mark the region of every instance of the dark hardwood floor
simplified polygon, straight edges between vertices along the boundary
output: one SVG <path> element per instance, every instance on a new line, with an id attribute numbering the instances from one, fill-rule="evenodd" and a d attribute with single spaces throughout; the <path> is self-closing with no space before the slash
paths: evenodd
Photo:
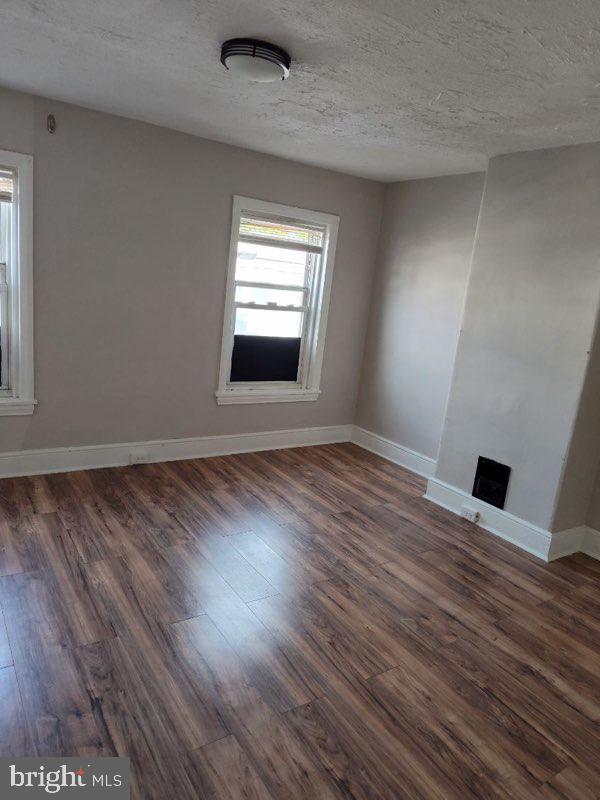
<path id="1" fill-rule="evenodd" d="M 547 565 L 423 500 L 424 480 L 351 444 L 326 446 L 0 481 L 0 636 L 0 755 L 126 755 L 131 757 L 135 798 L 227 800 L 361 798 L 448 800 L 476 798 L 589 800 L 600 797 L 600 563 L 579 555 Z"/>

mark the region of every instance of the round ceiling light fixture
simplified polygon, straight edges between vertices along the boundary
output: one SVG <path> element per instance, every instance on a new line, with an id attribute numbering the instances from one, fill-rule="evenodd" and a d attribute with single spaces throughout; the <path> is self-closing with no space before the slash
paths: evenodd
<path id="1" fill-rule="evenodd" d="M 289 54 L 281 48 L 268 42 L 250 38 L 236 38 L 224 42 L 221 49 L 221 63 L 230 71 L 252 81 L 263 82 L 272 82 L 278 80 L 285 80 L 289 74 L 291 60 Z"/>

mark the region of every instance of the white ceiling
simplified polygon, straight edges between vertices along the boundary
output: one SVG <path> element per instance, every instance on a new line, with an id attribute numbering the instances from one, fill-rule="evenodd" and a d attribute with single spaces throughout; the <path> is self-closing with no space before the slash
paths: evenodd
<path id="1" fill-rule="evenodd" d="M 0 84 L 139 119 L 285 157 L 387 181 L 481 169 L 491 154 L 600 140 L 600 0 L 261 0 L 0 0 Z M 219 63 L 220 42 L 233 36 L 254 36 L 273 41 L 288 49 L 293 59 L 291 78 L 276 84 L 250 84 L 233 78 Z"/>

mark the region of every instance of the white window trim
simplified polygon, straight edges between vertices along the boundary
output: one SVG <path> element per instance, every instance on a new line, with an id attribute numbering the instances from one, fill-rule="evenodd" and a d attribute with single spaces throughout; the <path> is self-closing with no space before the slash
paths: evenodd
<path id="1" fill-rule="evenodd" d="M 217 403 L 221 405 L 259 403 L 273 403 L 307 401 L 316 401 L 321 393 L 320 385 L 323 357 L 339 222 L 339 218 L 335 215 L 234 195 L 224 317 L 218 388 L 216 392 Z M 235 276 L 240 219 L 243 213 L 283 217 L 292 220 L 325 226 L 325 235 L 320 267 L 324 271 L 318 279 L 313 281 L 312 290 L 317 295 L 311 301 L 310 330 L 306 339 L 304 379 L 297 384 L 279 383 L 245 384 L 229 384 L 234 331 Z"/>
<path id="2" fill-rule="evenodd" d="M 13 216 L 11 263 L 7 265 L 7 280 L 9 289 L 9 390 L 0 394 L 0 416 L 29 415 L 33 413 L 36 403 L 34 395 L 33 340 L 33 156 L 4 150 L 0 150 L 0 166 L 13 170 L 17 173 L 16 189 L 14 201 L 16 212 Z"/>

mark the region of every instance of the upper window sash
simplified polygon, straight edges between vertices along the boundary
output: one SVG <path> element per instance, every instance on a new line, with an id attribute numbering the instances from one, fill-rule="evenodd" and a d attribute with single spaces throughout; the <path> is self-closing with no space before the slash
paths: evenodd
<path id="1" fill-rule="evenodd" d="M 297 292 L 307 292 L 309 288 L 305 285 L 298 285 L 280 284 L 265 282 L 257 282 L 241 280 L 236 280 L 235 282 L 237 287 L 260 288 Z"/>
<path id="2" fill-rule="evenodd" d="M 254 211 L 241 214 L 238 232 L 238 240 L 267 244 L 271 246 L 294 246 L 294 249 L 302 249 L 310 252 L 316 249 L 321 252 L 325 233 L 323 226 L 319 225 L 308 225 L 299 220 L 268 214 L 258 214 Z"/>
<path id="3" fill-rule="evenodd" d="M 271 311 L 285 311 L 303 313 L 307 313 L 310 307 L 306 305 L 298 306 L 289 305 L 285 306 L 272 303 L 266 304 L 261 304 L 249 301 L 247 302 L 235 301 L 234 306 L 236 308 L 244 308 Z"/>
<path id="4" fill-rule="evenodd" d="M 278 239 L 272 239 L 264 237 L 258 237 L 240 234 L 237 241 L 248 243 L 269 246 L 310 253 L 314 253 L 319 254 L 323 252 L 323 248 L 321 246 L 305 244 Z"/>

